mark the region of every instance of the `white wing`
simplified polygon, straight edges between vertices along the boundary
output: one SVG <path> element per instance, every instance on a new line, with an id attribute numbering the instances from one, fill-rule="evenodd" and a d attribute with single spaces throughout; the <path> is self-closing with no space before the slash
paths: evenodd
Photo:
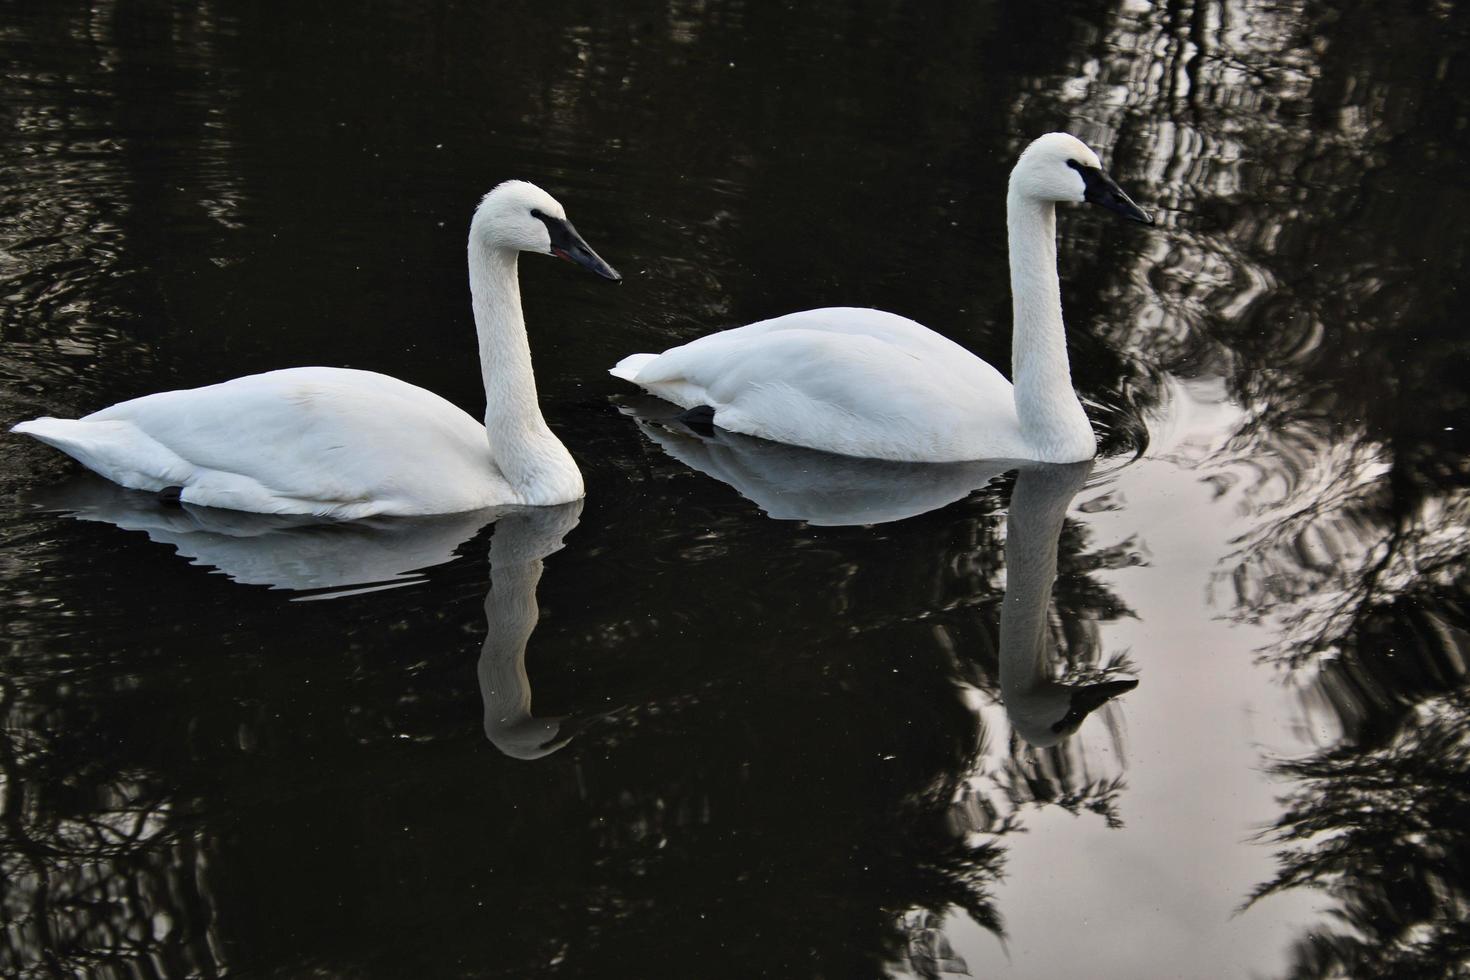
<path id="1" fill-rule="evenodd" d="M 338 368 L 311 367 L 268 372 L 197 389 L 163 392 L 123 402 L 77 420 L 37 419 L 14 428 L 60 448 L 103 476 L 133 489 L 158 490 L 179 485 L 188 503 L 266 513 L 290 513 L 343 518 L 456 512 L 518 501 L 495 467 L 483 425 L 431 392 L 381 374 Z"/>
<path id="2" fill-rule="evenodd" d="M 957 344 L 906 318 L 870 309 L 828 308 L 797 313 L 709 335 L 659 355 L 636 355 L 621 362 L 612 372 L 684 408 L 707 405 L 715 410 L 714 424 L 731 431 L 846 455 L 890 460 L 943 462 L 1024 457 L 1026 452 L 1016 417 L 1011 385 L 998 371 Z"/>

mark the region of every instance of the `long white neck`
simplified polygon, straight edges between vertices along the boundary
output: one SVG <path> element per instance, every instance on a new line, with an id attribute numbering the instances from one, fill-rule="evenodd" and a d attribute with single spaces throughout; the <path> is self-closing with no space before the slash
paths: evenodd
<path id="1" fill-rule="evenodd" d="M 485 425 L 493 458 L 502 474 L 526 504 L 547 505 L 578 499 L 584 494 L 582 478 L 569 452 L 549 429 L 540 411 L 518 285 L 517 252 L 511 249 L 488 247 L 474 234 L 469 242 L 469 270 L 473 312 L 477 330 L 486 400 Z"/>
<path id="2" fill-rule="evenodd" d="M 1091 458 L 1096 448 L 1092 429 L 1072 387 L 1061 304 L 1057 262 L 1054 203 L 1028 197 L 1012 188 L 1007 200 L 1010 279 L 1013 302 L 1013 376 L 1015 405 L 1023 438 L 1037 461 L 1066 462 Z"/>

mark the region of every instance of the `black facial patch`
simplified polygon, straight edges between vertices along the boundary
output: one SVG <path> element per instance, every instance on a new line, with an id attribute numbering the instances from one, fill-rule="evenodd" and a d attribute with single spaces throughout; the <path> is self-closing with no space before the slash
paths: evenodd
<path id="1" fill-rule="evenodd" d="M 1104 203 L 1118 186 L 1098 167 L 1085 165 L 1075 159 L 1069 159 L 1066 165 L 1079 173 L 1084 181 L 1085 190 L 1084 199 L 1092 203 Z"/>
<path id="2" fill-rule="evenodd" d="M 596 254 L 566 220 L 548 215 L 538 209 L 532 208 L 529 213 L 544 224 L 548 231 L 551 254 L 585 268 L 606 279 L 616 282 L 621 281 L 621 276 Z"/>
<path id="3" fill-rule="evenodd" d="M 1131 220 L 1152 225 L 1152 218 L 1132 201 L 1128 196 L 1101 168 L 1085 165 L 1074 159 L 1068 159 L 1067 165 L 1079 173 L 1084 181 L 1084 200 L 1115 212 Z"/>
<path id="4" fill-rule="evenodd" d="M 565 220 L 550 216 L 538 209 L 533 208 L 530 212 L 532 216 L 543 222 L 547 227 L 553 252 L 561 252 L 564 258 L 570 253 L 574 245 L 580 241 Z"/>
<path id="5" fill-rule="evenodd" d="M 1089 182 L 1089 172 L 1094 175 L 1102 175 L 1101 169 L 1097 167 L 1093 167 L 1086 165 L 1075 159 L 1067 159 L 1067 166 L 1077 171 L 1082 175 L 1085 182 Z"/>

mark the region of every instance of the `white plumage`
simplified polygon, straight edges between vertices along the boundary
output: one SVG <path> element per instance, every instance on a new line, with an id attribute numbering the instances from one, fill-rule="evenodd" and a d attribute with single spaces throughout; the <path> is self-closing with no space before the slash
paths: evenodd
<path id="1" fill-rule="evenodd" d="M 581 498 L 582 476 L 565 448 L 547 428 L 538 406 L 518 288 L 517 257 L 520 250 L 556 254 L 611 279 L 620 278 L 575 234 L 559 202 L 532 184 L 510 180 L 486 195 L 472 220 L 468 249 L 471 290 L 487 399 L 485 425 L 434 393 L 380 373 L 329 367 L 305 367 L 268 372 L 195 389 L 163 392 L 125 401 L 78 419 L 39 418 L 12 428 L 59 448 L 96 472 L 128 488 L 156 491 L 178 486 L 184 503 L 261 513 L 301 514 L 342 519 L 451 513 L 509 504 L 551 505 Z"/>
<path id="2" fill-rule="evenodd" d="M 952 462 L 986 459 L 1062 462 L 1088 459 L 1096 452 L 1093 432 L 1071 385 L 1061 309 L 1055 246 L 1055 202 L 1088 200 L 1140 221 L 1150 220 L 1101 170 L 1096 154 L 1073 136 L 1056 133 L 1040 137 L 1025 150 L 1011 175 L 1007 204 L 1014 323 L 1013 346 L 1014 387 L 999 371 L 956 344 L 907 318 L 871 309 L 827 308 L 795 313 L 713 334 L 658 354 L 635 354 L 621 360 L 610 372 L 684 408 L 712 407 L 714 425 L 729 431 L 850 456 L 913 462 Z"/>
<path id="3" fill-rule="evenodd" d="M 911 320 L 879 310 L 841 307 L 803 311 L 713 334 L 659 355 L 633 355 L 612 368 L 612 373 L 685 408 L 708 404 L 716 409 L 715 424 L 730 431 L 845 455 L 891 460 L 946 462 L 996 458 L 1025 458 L 1009 383 L 997 370 L 953 342 Z M 970 424 L 978 416 L 995 420 L 983 428 Z"/>
<path id="4" fill-rule="evenodd" d="M 352 518 L 384 514 L 432 514 L 475 509 L 514 500 L 515 492 L 498 470 L 482 424 L 432 392 L 381 374 L 329 367 L 305 367 L 268 372 L 195 389 L 163 392 L 120 403 L 77 420 L 43 418 L 17 425 L 13 431 L 29 434 L 68 453 L 94 471 L 126 487 L 154 491 L 178 485 L 189 503 L 261 513 L 306 514 Z"/>

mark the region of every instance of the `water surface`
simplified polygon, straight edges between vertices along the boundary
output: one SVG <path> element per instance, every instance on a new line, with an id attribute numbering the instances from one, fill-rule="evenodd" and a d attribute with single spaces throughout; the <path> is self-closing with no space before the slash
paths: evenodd
<path id="1" fill-rule="evenodd" d="M 382 527 L 301 527 L 155 508 L 82 479 L 59 453 L 11 436 L 0 459 L 0 920 L 4 975 L 525 976 L 1454 976 L 1467 961 L 1467 449 L 1470 352 L 1456 307 L 1469 253 L 1470 23 L 1452 4 L 982 3 L 948 15 L 871 2 L 394 3 L 344 19 L 334 4 L 296 4 L 289 18 L 235 4 L 5 3 L 0 29 L 0 425 L 282 366 L 322 363 L 386 371 L 480 412 L 462 243 L 476 197 L 505 177 L 532 178 L 556 194 L 588 241 L 627 277 L 617 291 L 557 263 L 525 259 L 521 274 L 543 406 L 589 483 L 582 506 Z M 677 431 L 603 371 L 620 357 L 797 308 L 867 304 L 913 316 L 1002 366 L 1010 355 L 1002 187 L 1018 149 L 1052 128 L 1082 136 L 1159 225 L 1143 229 L 1079 207 L 1060 214 L 1063 290 L 1075 376 L 1105 447 L 1088 473 L 906 475 L 822 464 Z M 1054 689 L 1136 679 L 1067 734 L 1034 723 Z M 1054 538 L 1057 580 L 1046 595 L 1016 556 L 1045 562 Z"/>

